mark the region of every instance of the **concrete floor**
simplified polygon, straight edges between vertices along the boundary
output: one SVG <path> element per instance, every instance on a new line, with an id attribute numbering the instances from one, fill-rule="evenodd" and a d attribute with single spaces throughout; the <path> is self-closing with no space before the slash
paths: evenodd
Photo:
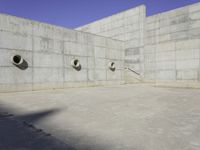
<path id="1" fill-rule="evenodd" d="M 9 93 L 0 93 L 0 107 L 5 110 L 16 115 L 20 119 L 25 120 L 48 133 L 50 133 L 55 137 L 78 150 L 200 150 L 200 89 L 156 88 L 151 86 L 150 85 L 127 85 L 111 87 L 73 88 L 71 89 L 48 91 L 31 92 Z"/>
<path id="2" fill-rule="evenodd" d="M 19 121 L 15 119 L 15 116 L 9 114 L 5 114 L 1 112 L 0 115 L 0 150 L 77 150 L 73 148 L 55 138 L 49 134 L 47 134 L 41 130 L 39 128 L 39 130 L 35 128 L 31 125 L 24 122 Z"/>

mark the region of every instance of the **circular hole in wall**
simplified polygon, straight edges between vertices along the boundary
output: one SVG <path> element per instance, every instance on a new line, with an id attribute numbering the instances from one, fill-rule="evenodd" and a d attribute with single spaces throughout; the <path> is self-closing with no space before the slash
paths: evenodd
<path id="1" fill-rule="evenodd" d="M 115 71 L 116 67 L 115 69 L 115 63 L 114 62 L 110 62 L 109 65 L 110 70 Z"/>
<path id="2" fill-rule="evenodd" d="M 77 59 L 73 59 L 72 61 L 71 59 L 71 64 L 73 68 L 79 71 L 81 70 L 81 65 L 79 60 Z"/>
<path id="3" fill-rule="evenodd" d="M 74 66 L 78 66 L 79 64 L 79 60 L 75 59 L 77 60 L 74 60 Z"/>
<path id="4" fill-rule="evenodd" d="M 12 64 L 22 70 L 26 70 L 28 67 L 28 62 L 22 58 L 23 57 L 19 55 L 15 55 L 11 57 L 11 60 Z"/>
<path id="5" fill-rule="evenodd" d="M 23 60 L 21 56 L 19 55 L 15 55 L 12 57 L 12 61 L 15 65 L 19 65 L 22 64 Z"/>
<path id="6" fill-rule="evenodd" d="M 111 65 L 112 69 L 114 66 L 114 62 L 112 62 Z"/>

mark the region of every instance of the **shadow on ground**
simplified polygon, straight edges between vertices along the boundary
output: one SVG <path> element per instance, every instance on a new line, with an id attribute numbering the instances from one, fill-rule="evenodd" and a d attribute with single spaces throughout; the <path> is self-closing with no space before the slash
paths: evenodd
<path id="1" fill-rule="evenodd" d="M 71 139 L 67 142 L 61 139 L 56 138 L 55 136 L 48 133 L 34 126 L 38 122 L 43 121 L 47 117 L 52 117 L 52 115 L 59 115 L 56 113 L 58 113 L 63 110 L 61 109 L 53 109 L 41 111 L 34 112 L 21 115 L 16 115 L 19 109 L 8 107 L 5 105 L 1 105 L 0 103 L 0 150 L 110 150 L 111 145 L 100 143 L 94 138 L 91 139 L 86 136 L 82 136 L 81 131 L 80 134 L 68 135 L 64 135 L 65 138 L 69 139 Z"/>
<path id="2" fill-rule="evenodd" d="M 27 122 L 35 122 L 40 120 L 59 111 L 58 109 L 48 110 L 20 116 L 15 116 L 8 113 L 11 112 L 7 109 L 0 108 L 0 150 L 74 150 L 76 149 L 67 144 L 60 141 L 51 135 L 42 131 L 42 130 L 36 128 Z"/>

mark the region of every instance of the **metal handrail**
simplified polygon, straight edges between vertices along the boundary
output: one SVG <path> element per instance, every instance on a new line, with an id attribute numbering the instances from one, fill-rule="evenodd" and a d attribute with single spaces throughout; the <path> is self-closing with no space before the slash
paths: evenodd
<path id="1" fill-rule="evenodd" d="M 138 75 L 139 75 L 141 74 L 137 72 L 132 69 L 127 67 L 128 68 L 124 68 L 127 69 L 133 72 Z"/>

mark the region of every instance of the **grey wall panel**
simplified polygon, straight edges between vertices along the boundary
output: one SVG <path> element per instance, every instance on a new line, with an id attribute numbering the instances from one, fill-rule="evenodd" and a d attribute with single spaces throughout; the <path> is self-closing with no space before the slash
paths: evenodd
<path id="1" fill-rule="evenodd" d="M 106 74 L 109 69 L 106 63 L 108 59 L 113 59 L 113 61 L 123 61 L 123 57 L 124 43 L 118 40 L 108 39 L 108 38 L 72 30 L 38 22 L 24 19 L 7 15 L 1 14 L 0 17 L 0 75 L 0 91 L 19 91 L 30 90 L 51 89 L 68 87 L 79 86 L 98 85 L 99 83 L 94 81 L 105 81 L 104 84 L 107 84 L 109 80 L 114 83 L 119 80 L 123 82 L 124 79 L 118 77 L 119 72 L 123 72 L 123 70 L 116 70 L 111 77 L 107 78 Z M 24 70 L 20 69 L 11 63 L 11 57 L 16 54 L 21 55 L 28 64 L 28 68 Z M 81 70 L 78 71 L 71 66 L 71 59 L 78 59 L 81 64 Z M 110 54 L 106 55 L 106 51 L 113 52 L 114 55 Z M 100 58 L 103 61 L 99 61 Z"/>
<path id="2" fill-rule="evenodd" d="M 199 83 L 200 63 L 200 30 L 199 25 L 200 17 L 200 3 L 195 4 L 191 5 L 181 8 L 149 17 L 148 16 L 146 20 L 145 45 L 145 61 L 145 76 L 146 80 L 153 80 L 157 82 L 165 80 L 169 82 L 174 82 L 171 84 L 176 84 L 176 82 L 182 82 L 186 84 L 182 86 L 188 86 L 193 80 L 197 84 Z M 153 62 L 156 65 L 152 65 Z M 152 78 L 153 75 L 156 78 Z"/>
<path id="3" fill-rule="evenodd" d="M 125 62 L 124 67 L 128 67 L 136 71 L 141 74 L 142 77 L 144 73 L 143 63 L 144 59 L 143 60 L 144 40 L 144 31 L 146 12 L 145 5 L 144 7 L 143 5 L 138 7 L 124 11 L 115 15 L 107 17 L 102 19 L 86 25 L 78 28 L 75 30 L 78 30 L 86 32 L 93 33 L 107 37 L 124 41 L 125 43 L 125 49 L 129 51 L 135 50 L 133 49 L 139 49 L 138 53 L 133 53 L 134 56 L 139 58 L 139 62 L 133 62 L 126 54 L 124 58 Z M 112 44 L 112 41 L 109 41 L 108 43 L 107 41 L 108 47 L 114 48 L 119 47 L 115 44 Z M 110 57 L 117 57 L 116 53 L 112 51 L 108 51 L 106 52 L 110 52 Z M 130 75 L 132 74 L 127 74 Z M 126 77 L 129 78 L 131 77 Z"/>

